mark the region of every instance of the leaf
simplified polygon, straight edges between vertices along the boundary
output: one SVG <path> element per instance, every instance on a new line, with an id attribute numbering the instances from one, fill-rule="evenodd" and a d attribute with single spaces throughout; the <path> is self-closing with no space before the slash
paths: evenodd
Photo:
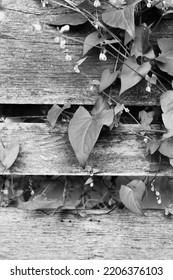
<path id="1" fill-rule="evenodd" d="M 60 15 L 56 17 L 55 21 L 52 22 L 54 23 L 50 23 L 58 26 L 66 25 L 70 25 L 75 26 L 83 24 L 86 22 L 87 22 L 87 18 L 80 13 L 76 12 L 77 13 L 69 13 Z"/>
<path id="2" fill-rule="evenodd" d="M 95 46 L 96 46 L 101 43 L 103 43 L 107 36 L 105 35 L 101 37 L 99 37 L 99 33 L 97 31 L 95 32 L 94 32 L 90 34 L 86 37 L 84 41 L 83 52 L 83 56 L 91 49 Z"/>
<path id="3" fill-rule="evenodd" d="M 120 191 L 119 192 L 120 198 L 122 202 L 127 208 L 133 212 L 140 214 L 143 214 L 142 207 L 142 200 L 146 191 L 146 187 L 142 180 L 134 180 L 129 183 L 130 184 L 125 185 L 121 185 Z"/>
<path id="4" fill-rule="evenodd" d="M 134 42 L 131 49 L 131 56 L 135 55 L 136 58 L 140 56 L 144 56 L 150 59 L 156 58 L 155 57 L 155 55 L 151 45 L 149 41 L 149 27 L 145 24 L 142 25 L 136 28 L 135 31 L 136 36 L 135 37 Z"/>
<path id="5" fill-rule="evenodd" d="M 111 73 L 109 69 L 105 69 L 102 73 L 99 87 L 99 92 L 103 91 L 104 90 L 112 84 L 116 79 L 118 75 L 119 71 L 114 71 L 116 72 Z"/>
<path id="6" fill-rule="evenodd" d="M 161 95 L 160 100 L 161 108 L 163 112 L 162 116 L 163 122 L 167 130 L 167 133 L 164 134 L 162 138 L 163 139 L 171 137 L 173 134 L 173 125 L 172 127 L 173 119 L 173 91 L 170 90 Z"/>
<path id="7" fill-rule="evenodd" d="M 120 78 L 121 78 L 121 87 L 120 94 L 121 94 L 128 89 L 132 87 L 139 82 L 142 78 L 141 76 L 145 77 L 147 73 L 151 70 L 151 64 L 148 62 L 141 64 L 143 65 L 138 65 L 134 56 L 133 57 L 129 57 L 125 62 L 127 64 L 123 64 L 122 70 Z M 133 71 L 134 70 L 136 71 Z"/>
<path id="8" fill-rule="evenodd" d="M 104 96 L 99 96 L 97 99 L 95 104 L 94 107 L 91 112 L 92 116 L 94 116 L 100 113 L 101 111 L 106 110 L 110 108 L 109 104 L 107 102 L 106 98 L 102 97 Z"/>
<path id="9" fill-rule="evenodd" d="M 107 110 L 103 110 L 98 114 L 95 116 L 95 121 L 96 119 L 98 123 L 102 125 L 110 126 L 112 124 L 114 116 L 114 112 L 113 109 L 109 109 Z"/>
<path id="10" fill-rule="evenodd" d="M 163 134 L 162 139 L 168 138 L 172 136 L 173 136 L 173 110 L 169 111 L 165 113 L 162 114 L 162 119 L 165 126 L 167 130 L 167 133 Z"/>
<path id="11" fill-rule="evenodd" d="M 12 141 L 8 147 L 3 149 L 1 145 L 0 151 L 1 149 L 0 155 L 1 153 L 1 162 L 3 166 L 4 166 L 6 170 L 10 168 L 12 166 L 16 159 L 18 155 L 19 151 L 19 141 L 17 140 L 13 140 L 15 141 Z"/>
<path id="12" fill-rule="evenodd" d="M 82 167 L 84 168 L 88 158 L 97 140 L 103 125 L 99 124 L 89 113 L 84 107 L 80 106 L 75 113 L 69 124 L 68 132 L 69 140 L 78 160 Z"/>
<path id="13" fill-rule="evenodd" d="M 42 209 L 56 209 L 63 206 L 62 204 L 62 200 L 58 199 L 52 199 L 50 200 L 45 197 L 46 196 L 40 195 L 38 195 L 26 202 L 24 202 L 19 199 L 18 202 L 18 207 L 23 209 L 32 211 Z"/>
<path id="14" fill-rule="evenodd" d="M 78 5 L 77 6 L 78 9 L 87 11 L 91 13 L 95 12 L 96 10 L 95 6 L 91 4 L 88 0 L 86 0 L 84 1 Z"/>
<path id="15" fill-rule="evenodd" d="M 113 109 L 109 109 L 109 106 L 105 98 L 101 96 L 99 96 L 92 111 L 91 112 L 91 116 L 89 113 L 84 107 L 80 106 L 73 116 L 70 122 L 68 132 L 70 142 L 73 149 L 80 164 L 84 168 L 88 158 L 97 140 L 103 125 L 107 125 L 108 126 L 112 123 L 113 119 Z"/>
<path id="16" fill-rule="evenodd" d="M 143 110 L 139 112 L 138 116 L 140 120 L 141 124 L 142 127 L 147 130 L 148 129 L 150 129 L 150 124 L 152 123 L 155 112 L 154 111 L 148 112 L 147 112 L 144 110 Z"/>
<path id="17" fill-rule="evenodd" d="M 3 162 L 5 158 L 6 154 L 5 148 L 4 147 L 1 141 L 0 144 L 0 161 Z"/>
<path id="18" fill-rule="evenodd" d="M 162 141 L 160 146 L 159 148 L 159 152 L 165 156 L 167 156 L 169 158 L 173 158 L 173 136 L 169 138 L 164 140 L 165 141 Z"/>
<path id="19" fill-rule="evenodd" d="M 120 28 L 127 31 L 129 33 L 130 37 L 134 38 L 135 37 L 135 33 L 134 14 L 134 10 L 137 3 L 141 2 L 141 0 L 136 0 L 126 5 L 121 9 L 113 9 L 112 7 L 107 9 L 102 15 L 102 20 L 108 25 L 115 28 Z"/>
<path id="20" fill-rule="evenodd" d="M 158 65 L 161 70 L 168 73 L 169 75 L 173 75 L 173 39 L 171 38 L 161 38 L 163 39 L 158 39 L 158 44 L 161 51 L 161 54 L 156 58 L 157 62 Z"/>
<path id="21" fill-rule="evenodd" d="M 173 90 L 169 90 L 167 91 L 161 95 L 160 99 L 160 103 L 162 111 L 165 113 L 171 110 L 173 110 Z"/>
<path id="22" fill-rule="evenodd" d="M 70 108 L 71 105 L 69 104 L 65 104 L 62 108 L 55 104 L 54 104 L 48 112 L 47 117 L 48 122 L 50 123 L 52 127 L 54 127 L 57 120 L 61 113 L 66 109 Z"/>
<path id="23" fill-rule="evenodd" d="M 149 150 L 151 155 L 155 153 L 158 149 L 161 143 L 160 140 L 150 140 L 147 145 L 147 153 Z"/>

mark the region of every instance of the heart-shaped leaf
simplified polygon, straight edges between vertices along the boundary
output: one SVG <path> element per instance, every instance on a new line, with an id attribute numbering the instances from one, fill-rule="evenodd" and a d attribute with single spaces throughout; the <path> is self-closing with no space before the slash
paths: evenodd
<path id="1" fill-rule="evenodd" d="M 151 155 L 155 153 L 158 149 L 161 143 L 160 140 L 150 140 L 147 145 L 147 149 L 146 147 L 147 152 L 151 151 L 150 152 Z"/>
<path id="2" fill-rule="evenodd" d="M 89 113 L 84 107 L 80 106 L 75 113 L 69 124 L 68 134 L 70 142 L 78 160 L 82 167 L 84 168 L 88 158 L 97 140 L 103 125 L 99 124 Z"/>
<path id="3" fill-rule="evenodd" d="M 139 180 L 134 180 L 129 183 L 130 184 L 125 185 L 121 185 L 121 187 L 119 192 L 120 198 L 123 204 L 130 210 L 135 213 L 142 214 L 143 214 L 142 207 L 142 201 L 146 191 L 146 187 L 143 181 Z"/>
<path id="4" fill-rule="evenodd" d="M 82 167 L 84 168 L 91 152 L 98 138 L 103 125 L 108 125 L 108 126 L 112 123 L 113 119 L 113 109 L 109 109 L 109 106 L 105 99 L 101 95 L 97 100 L 95 105 L 90 115 L 88 111 L 84 107 L 80 106 L 75 113 L 72 118 L 69 125 L 68 134 L 70 142 L 78 160 Z"/>
<path id="5" fill-rule="evenodd" d="M 116 72 L 111 73 L 109 69 L 105 69 L 102 73 L 99 87 L 99 92 L 103 91 L 104 90 L 112 84 L 116 79 L 118 75 L 119 71 L 114 71 Z"/>
<path id="6" fill-rule="evenodd" d="M 155 112 L 153 111 L 147 112 L 144 110 L 143 110 L 139 112 L 138 116 L 140 120 L 142 128 L 148 130 L 146 129 L 150 129 L 150 124 L 152 123 Z"/>
<path id="7" fill-rule="evenodd" d="M 0 159 L 2 164 L 5 168 L 6 170 L 10 168 L 12 166 L 16 159 L 18 155 L 19 151 L 19 141 L 17 140 L 13 140 L 15 141 L 12 141 L 8 147 L 3 147 L 2 143 L 1 142 L 0 151 Z"/>
<path id="8" fill-rule="evenodd" d="M 173 136 L 169 138 L 162 141 L 160 146 L 159 148 L 159 152 L 165 156 L 167 156 L 169 158 L 173 158 Z"/>
<path id="9" fill-rule="evenodd" d="M 97 31 L 95 32 L 94 32 L 90 34 L 86 37 L 84 41 L 83 52 L 83 56 L 91 49 L 95 46 L 96 46 L 101 43 L 103 43 L 107 36 L 105 35 L 101 37 L 98 35 L 100 35 Z"/>
<path id="10" fill-rule="evenodd" d="M 161 38 L 163 39 L 158 39 L 158 44 L 161 51 L 161 54 L 155 59 L 158 61 L 158 65 L 161 70 L 168 73 L 169 75 L 173 75 L 173 39 L 171 38 Z M 162 63 L 159 63 L 160 62 Z"/>
<path id="11" fill-rule="evenodd" d="M 50 123 L 52 127 L 54 127 L 57 120 L 61 113 L 66 109 L 70 108 L 71 105 L 69 104 L 65 104 L 62 108 L 55 104 L 54 104 L 48 112 L 47 117 L 48 122 Z"/>
<path id="12" fill-rule="evenodd" d="M 127 31 L 129 33 L 130 37 L 134 38 L 135 37 L 135 33 L 134 14 L 134 10 L 137 3 L 141 2 L 141 0 L 137 0 L 133 1 L 130 1 L 128 5 L 126 5 L 120 9 L 108 8 L 102 15 L 102 20 L 108 25 L 115 28 L 120 28 Z"/>
<path id="13" fill-rule="evenodd" d="M 121 87 L 120 94 L 121 94 L 125 91 L 138 83 L 142 78 L 143 77 L 145 77 L 147 73 L 151 70 L 151 64 L 148 62 L 141 64 L 143 65 L 138 65 L 134 56 L 133 57 L 129 57 L 125 62 L 125 64 L 123 64 L 122 70 L 120 78 L 121 78 Z"/>

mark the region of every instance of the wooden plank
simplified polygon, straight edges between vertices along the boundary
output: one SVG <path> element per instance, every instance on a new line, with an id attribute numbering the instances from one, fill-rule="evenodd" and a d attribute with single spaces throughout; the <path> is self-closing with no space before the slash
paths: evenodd
<path id="1" fill-rule="evenodd" d="M 173 240 L 172 231 L 172 218 L 169 220 L 163 216 L 163 212 L 157 211 L 147 211 L 147 217 L 133 214 L 128 211 L 123 211 L 117 210 L 109 215 L 96 215 L 94 211 L 86 212 L 86 217 L 82 218 L 71 214 L 57 214 L 53 216 L 47 216 L 41 213 L 26 212 L 16 209 L 2 208 L 0 215 L 0 247 L 1 245 L 0 259 L 92 259 L 168 259 L 172 259 L 173 255 L 172 244 Z"/>
<path id="2" fill-rule="evenodd" d="M 18 138 L 20 143 L 20 153 L 15 163 L 12 167 L 10 171 L 5 171 L 1 165 L 0 170 L 0 174 L 8 174 L 11 172 L 15 174 L 48 175 L 87 175 L 87 170 L 83 170 L 80 166 L 71 147 L 67 133 L 67 125 L 60 123 L 52 130 L 49 125 L 44 123 L 40 124 L 26 123 L 18 123 L 6 124 L 0 123 L 1 139 L 6 146 L 12 139 Z M 99 175 L 147 175 L 151 170 L 151 158 L 146 153 L 146 145 L 141 136 L 136 135 L 138 127 L 134 125 L 123 125 L 122 127 L 114 129 L 111 133 L 108 130 L 105 134 L 102 133 L 88 160 L 87 168 L 90 166 L 100 170 Z M 167 161 L 166 165 L 162 165 L 163 170 L 158 173 L 161 175 L 173 175 L 173 170 Z M 154 175 L 156 170 L 154 170 Z"/>
<path id="3" fill-rule="evenodd" d="M 9 0 L 4 3 L 4 12 L 5 18 L 1 20 L 0 31 L 0 57 L 1 61 L 0 68 L 0 103 L 27 104 L 55 104 L 53 103 L 63 104 L 67 102 L 74 104 L 92 104 L 96 101 L 97 89 L 93 93 L 90 89 L 91 82 L 95 79 L 100 79 L 101 72 L 108 67 L 112 72 L 114 65 L 113 59 L 109 58 L 107 62 L 100 62 L 98 59 L 98 50 L 93 52 L 80 68 L 82 74 L 75 74 L 74 69 L 76 61 L 82 57 L 82 45 L 69 41 L 68 49 L 69 53 L 73 55 L 73 61 L 69 62 L 65 61 L 65 54 L 60 50 L 59 45 L 54 42 L 54 38 L 58 35 L 56 29 L 48 26 L 55 21 L 57 16 L 62 12 L 62 8 L 55 9 L 49 8 L 43 9 L 38 1 L 33 0 L 26 4 L 26 1 L 20 0 L 17 1 Z M 120 97 L 118 95 L 119 89 L 115 87 L 114 94 L 116 100 L 128 105 L 157 105 L 159 102 L 160 91 L 153 86 L 151 95 L 145 91 L 146 83 L 144 80 L 134 88 L 129 90 Z M 160 27 L 157 27 L 152 36 L 154 40 L 161 37 L 172 37 L 172 20 L 163 22 L 160 34 Z M 83 30 L 72 31 L 68 34 L 71 36 L 83 40 L 88 32 L 88 27 Z M 34 25 L 40 23 L 42 28 L 40 31 L 36 30 Z"/>

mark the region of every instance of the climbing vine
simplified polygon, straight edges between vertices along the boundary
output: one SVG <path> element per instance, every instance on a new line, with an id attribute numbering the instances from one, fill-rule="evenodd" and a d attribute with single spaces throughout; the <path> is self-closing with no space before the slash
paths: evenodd
<path id="1" fill-rule="evenodd" d="M 159 23 L 166 18 L 172 18 L 173 10 L 173 4 L 170 0 L 162 1 L 148 0 L 144 1 L 140 0 L 136 0 L 84 1 L 77 5 L 76 1 L 66 0 L 62 1 L 42 1 L 43 6 L 53 3 L 69 9 L 69 12 L 59 17 L 59 21 L 58 34 L 55 40 L 58 43 L 65 54 L 65 59 L 71 61 L 72 58 L 67 48 L 68 39 L 72 39 L 83 44 L 83 56 L 75 65 L 74 70 L 79 76 L 81 72 L 80 66 L 87 59 L 92 48 L 95 47 L 99 49 L 98 59 L 105 62 L 110 56 L 115 70 L 105 69 L 100 75 L 100 80 L 95 80 L 91 82 L 91 88 L 97 88 L 98 93 L 98 97 L 92 110 L 90 112 L 81 105 L 74 114 L 69 123 L 68 134 L 70 143 L 81 166 L 85 168 L 89 156 L 97 140 L 104 125 L 108 126 L 111 130 L 121 124 L 121 116 L 123 111 L 130 115 L 138 125 L 138 134 L 145 140 L 147 152 L 153 155 L 157 150 L 161 154 L 169 158 L 169 162 L 173 167 L 173 129 L 172 125 L 173 117 L 173 38 L 162 38 L 158 39 L 155 45 L 151 44 L 150 38 L 154 30 Z M 125 91 L 139 83 L 142 80 L 146 80 L 146 86 L 145 90 L 150 93 L 156 89 L 161 93 L 160 98 L 160 104 L 162 112 L 163 129 L 154 130 L 151 125 L 155 115 L 155 110 L 147 111 L 143 110 L 139 112 L 138 120 L 133 116 L 128 108 L 114 97 L 109 89 L 113 83 L 119 90 L 119 95 L 123 95 Z M 120 199 L 126 207 L 137 213 L 141 213 L 142 209 L 141 204 L 146 192 L 146 182 L 134 180 L 125 186 L 121 185 L 120 194 Z M 71 38 L 68 34 L 70 27 L 83 24 L 88 21 L 93 26 L 95 30 L 85 37 L 83 42 L 75 38 Z M 59 115 L 66 107 L 60 108 L 54 105 L 50 110 L 48 114 L 48 119 L 53 127 Z M 154 22 L 147 21 L 147 15 L 150 15 L 151 10 L 158 14 Z M 159 191 L 156 194 L 158 204 L 162 203 Z M 159 139 L 153 137 L 153 132 L 160 133 Z M 154 187 L 154 178 L 150 185 L 152 190 Z"/>
<path id="2" fill-rule="evenodd" d="M 172 18 L 173 12 L 173 0 L 99 0 L 92 1 L 86 0 L 78 4 L 76 0 L 41 0 L 42 7 L 46 9 L 47 6 L 62 7 L 67 12 L 59 16 L 56 22 L 57 30 L 57 35 L 54 39 L 55 43 L 60 46 L 60 50 L 64 55 L 65 60 L 70 63 L 73 59 L 73 55 L 68 48 L 69 39 L 79 43 L 83 46 L 83 52 L 81 58 L 75 63 L 74 72 L 77 75 L 81 75 L 81 66 L 88 59 L 94 47 L 99 49 L 98 60 L 103 62 L 111 58 L 113 68 L 106 68 L 100 75 L 100 79 L 89 81 L 89 86 L 92 93 L 97 91 L 98 96 L 93 108 L 89 111 L 81 105 L 69 119 L 68 134 L 69 140 L 80 165 L 85 168 L 89 157 L 98 139 L 103 126 L 107 126 L 110 130 L 115 129 L 121 125 L 121 117 L 123 112 L 127 113 L 138 126 L 138 130 L 134 133 L 142 137 L 146 145 L 146 151 L 152 155 L 157 151 L 161 154 L 169 158 L 170 165 L 173 165 L 173 128 L 172 124 L 173 120 L 173 38 L 159 38 L 154 44 L 150 41 L 153 32 L 160 22 L 166 19 Z M 151 94 L 157 89 L 160 93 L 161 118 L 163 122 L 162 129 L 153 128 L 152 123 L 156 113 L 154 110 L 141 110 L 137 119 L 126 106 L 121 101 L 121 96 L 129 89 L 138 84 L 141 80 L 145 81 L 145 91 Z M 143 180 L 133 180 L 129 183 L 120 187 L 119 194 L 120 200 L 129 209 L 137 213 L 143 214 L 142 206 L 142 202 L 147 192 L 147 185 L 155 193 L 158 204 L 162 204 L 162 199 L 159 191 L 155 188 L 154 184 L 156 175 L 151 181 L 147 177 Z M 19 142 L 11 144 L 7 149 L 1 142 L 0 151 L 0 160 L 6 170 L 12 165 L 17 157 L 19 150 Z M 65 104 L 62 108 L 55 103 L 47 114 L 47 119 L 53 128 L 58 118 L 70 108 L 70 104 Z M 90 24 L 92 31 L 83 40 L 70 36 L 70 29 L 87 22 Z M 93 179 L 93 175 L 98 173 L 97 166 L 89 170 L 89 177 L 85 184 L 93 187 L 94 183 Z M 112 93 L 111 88 L 112 84 L 118 89 L 120 98 L 118 102 Z M 167 214 L 172 213 L 172 203 L 164 206 Z M 153 132 L 158 132 L 159 138 L 153 137 Z M 156 13 L 157 16 L 150 19 L 152 13 Z M 38 25 L 34 28 L 40 28 Z"/>

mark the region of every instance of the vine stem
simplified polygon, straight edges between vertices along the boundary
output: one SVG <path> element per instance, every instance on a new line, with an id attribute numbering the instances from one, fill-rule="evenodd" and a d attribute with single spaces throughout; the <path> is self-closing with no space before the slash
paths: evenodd
<path id="1" fill-rule="evenodd" d="M 72 8 L 74 10 L 79 12 L 89 20 L 94 27 L 96 27 L 95 26 L 85 13 L 84 13 L 78 8 L 74 5 L 72 1 L 68 0 L 63 0 L 67 3 L 72 6 L 68 6 L 63 4 L 62 6 L 64 6 L 71 9 Z M 113 33 L 106 27 L 100 22 L 98 21 L 100 27 L 101 27 L 109 33 L 113 38 L 118 40 L 120 44 L 120 41 L 118 37 Z M 130 69 L 137 74 L 142 78 L 144 78 L 144 76 L 142 75 L 137 71 L 130 66 L 120 58 L 118 58 L 120 62 L 127 66 Z M 110 43 L 108 43 L 109 46 L 124 58 L 127 59 L 127 57 Z M 111 52 L 107 50 L 107 52 L 115 58 L 117 59 L 117 56 L 116 56 Z M 157 85 L 154 85 L 162 92 L 166 91 L 164 90 Z M 84 12 L 86 12 L 90 15 L 89 16 L 93 18 L 93 15 L 91 14 L 87 11 Z M 59 4 L 59 2 L 52 0 L 52 2 Z M 124 48 L 127 53 L 127 51 L 123 45 L 121 44 L 119 45 Z M 94 18 L 93 20 L 98 20 Z"/>

